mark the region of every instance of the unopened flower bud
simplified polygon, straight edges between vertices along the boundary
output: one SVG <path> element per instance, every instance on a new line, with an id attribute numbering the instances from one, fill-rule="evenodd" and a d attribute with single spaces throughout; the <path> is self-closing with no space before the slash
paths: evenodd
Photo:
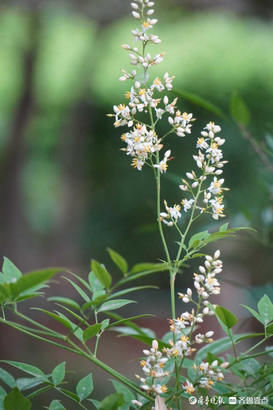
<path id="1" fill-rule="evenodd" d="M 153 340 L 152 344 L 152 348 L 156 350 L 158 350 L 158 344 L 157 340 Z"/>
<path id="2" fill-rule="evenodd" d="M 214 259 L 218 259 L 220 256 L 220 250 L 217 250 L 214 254 Z"/>

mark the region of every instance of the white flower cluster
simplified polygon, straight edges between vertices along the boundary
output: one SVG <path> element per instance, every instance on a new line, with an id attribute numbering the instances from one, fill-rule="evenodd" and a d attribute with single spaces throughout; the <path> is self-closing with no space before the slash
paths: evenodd
<path id="1" fill-rule="evenodd" d="M 146 53 L 146 47 L 150 44 L 159 44 L 161 41 L 157 35 L 153 34 L 149 34 L 149 30 L 153 28 L 158 21 L 150 17 L 154 12 L 153 7 L 155 3 L 147 0 L 137 0 L 131 4 L 133 17 L 140 21 L 140 29 L 136 29 L 132 31 L 135 41 L 143 43 L 138 47 L 133 47 L 127 44 L 121 45 L 129 54 L 131 64 L 136 68 L 130 73 L 124 69 L 119 81 L 133 80 L 133 85 L 125 96 L 129 100 L 128 104 L 121 104 L 113 106 L 114 114 L 108 115 L 115 118 L 114 127 L 127 126 L 130 130 L 121 136 L 122 140 L 128 145 L 123 149 L 129 156 L 133 157 L 132 166 L 140 171 L 146 163 L 158 169 L 161 173 L 166 172 L 170 153 L 169 149 L 164 155 L 161 161 L 155 160 L 155 153 L 163 148 L 162 140 L 166 137 L 159 138 L 155 130 L 157 124 L 165 114 L 171 128 L 167 134 L 175 133 L 178 137 L 183 137 L 187 134 L 191 134 L 191 122 L 194 121 L 193 114 L 183 113 L 176 108 L 177 98 L 170 102 L 166 93 L 174 88 L 172 84 L 175 76 L 170 76 L 168 72 L 165 73 L 162 79 L 158 77 L 148 84 L 149 80 L 148 71 L 150 67 L 161 63 L 163 60 L 164 53 L 156 54 L 153 58 L 150 53 Z M 147 121 L 141 122 L 136 118 L 138 113 L 147 114 Z M 138 73 L 139 67 L 143 70 L 142 74 Z"/>
<path id="2" fill-rule="evenodd" d="M 227 161 L 223 160 L 223 154 L 220 148 L 225 142 L 225 139 L 216 136 L 221 130 L 220 126 L 210 122 L 201 133 L 201 137 L 197 141 L 198 155 L 192 155 L 198 167 L 203 173 L 198 177 L 194 171 L 186 173 L 187 179 L 183 179 L 183 184 L 179 186 L 182 191 L 187 191 L 192 195 L 193 199 L 183 199 L 182 203 L 185 212 L 192 208 L 193 204 L 196 203 L 196 208 L 202 213 L 206 212 L 212 214 L 213 219 L 217 220 L 223 216 L 224 218 L 223 191 L 228 189 L 223 187 L 224 182 L 223 178 L 218 178 L 223 172 L 223 168 Z M 203 200 L 202 207 L 197 200 L 197 192 L 203 196 L 202 202 Z M 206 188 L 201 189 L 204 181 L 208 181 Z M 207 179 L 213 175 L 213 179 Z"/>
<path id="3" fill-rule="evenodd" d="M 224 362 L 220 364 L 218 360 L 214 360 L 211 364 L 205 361 L 202 361 L 199 366 L 194 365 L 194 369 L 197 371 L 199 378 L 199 387 L 208 389 L 212 388 L 216 381 L 222 381 L 224 378 L 223 369 L 225 369 L 229 364 L 228 362 Z"/>
<path id="4" fill-rule="evenodd" d="M 153 392 L 157 394 L 165 393 L 167 390 L 167 386 L 161 384 L 157 379 L 161 379 L 169 374 L 163 370 L 164 366 L 168 359 L 168 358 L 163 356 L 162 352 L 159 351 L 158 347 L 158 343 L 155 339 L 152 344 L 152 348 L 149 350 L 142 350 L 146 357 L 144 360 L 141 360 L 140 364 L 145 375 L 145 377 L 135 376 L 140 379 L 142 389 L 148 392 Z"/>
<path id="5" fill-rule="evenodd" d="M 226 140 L 215 135 L 221 131 L 220 126 L 210 122 L 201 133 L 202 136 L 197 140 L 198 155 L 192 155 L 202 175 L 198 176 L 195 171 L 187 172 L 186 175 L 187 179 L 182 179 L 182 184 L 178 186 L 182 191 L 187 192 L 191 195 L 191 199 L 185 198 L 180 202 L 185 213 L 192 209 L 193 214 L 196 210 L 201 213 L 208 213 L 212 215 L 213 219 L 217 220 L 224 216 L 223 191 L 228 189 L 223 187 L 224 182 L 223 178 L 218 178 L 223 172 L 223 168 L 227 161 L 223 160 L 223 154 L 220 148 Z M 179 214 L 176 212 L 176 218 L 173 218 L 170 212 L 165 213 L 161 213 L 162 221 L 169 226 L 173 226 L 182 215 L 180 211 L 180 205 L 174 205 L 175 208 L 179 207 Z M 206 181 L 206 187 L 203 186 Z M 202 202 L 200 205 L 200 198 Z"/>
<path id="6" fill-rule="evenodd" d="M 200 323 L 202 323 L 205 315 L 213 315 L 214 313 L 209 306 L 208 298 L 212 295 L 216 295 L 220 293 L 220 285 L 215 276 L 221 272 L 223 265 L 220 259 L 220 252 L 218 249 L 213 256 L 206 255 L 204 265 L 199 267 L 199 274 L 195 273 L 193 274 L 194 280 L 194 286 L 198 296 L 199 303 L 195 302 L 192 297 L 193 293 L 192 289 L 188 288 L 185 294 L 183 293 L 178 293 L 179 298 L 185 303 L 193 302 L 199 306 L 196 310 L 194 309 L 190 312 L 184 312 L 176 319 L 170 321 L 170 331 L 176 334 L 176 343 L 170 342 L 172 348 L 167 348 L 166 351 L 168 357 L 182 357 L 191 355 L 196 349 L 191 346 L 195 344 L 210 343 L 213 341 L 212 337 L 214 333 L 213 331 L 209 331 L 204 334 L 199 333 L 191 338 L 188 335 L 194 331 L 196 326 Z"/>
<path id="7" fill-rule="evenodd" d="M 224 377 L 223 370 L 230 364 L 227 362 L 219 363 L 218 360 L 214 360 L 211 364 L 205 361 L 202 361 L 199 366 L 195 365 L 193 366 L 197 373 L 198 377 L 198 383 L 196 383 L 196 386 L 208 389 L 212 388 L 216 381 L 222 381 Z M 187 380 L 182 385 L 185 392 L 191 395 L 195 392 L 196 388 L 192 383 Z"/>

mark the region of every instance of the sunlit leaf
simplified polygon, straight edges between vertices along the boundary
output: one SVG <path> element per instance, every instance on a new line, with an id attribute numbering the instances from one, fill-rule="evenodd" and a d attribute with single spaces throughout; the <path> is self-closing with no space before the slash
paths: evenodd
<path id="1" fill-rule="evenodd" d="M 81 401 L 82 401 L 88 397 L 92 392 L 94 387 L 93 385 L 93 381 L 92 374 L 90 373 L 79 381 L 76 387 L 76 392 L 80 400 Z"/>
<path id="2" fill-rule="evenodd" d="M 32 272 L 25 274 L 18 279 L 15 283 L 11 283 L 10 286 L 12 296 L 14 299 L 16 298 L 23 292 L 30 290 L 38 285 L 42 285 L 42 284 L 50 279 L 55 275 L 64 269 L 60 268 L 48 268 L 46 269 Z"/>
<path id="3" fill-rule="evenodd" d="M 111 275 L 109 273 L 104 266 L 99 263 L 98 261 L 94 260 L 92 260 L 91 263 L 91 268 L 98 280 L 104 285 L 106 289 L 109 289 L 111 285 L 112 281 Z"/>
<path id="4" fill-rule="evenodd" d="M 56 366 L 52 372 L 52 379 L 55 386 L 59 385 L 64 379 L 65 375 L 65 372 L 66 362 L 63 362 Z"/>
<path id="5" fill-rule="evenodd" d="M 3 278 L 5 282 L 13 282 L 14 278 L 16 280 L 20 278 L 22 275 L 21 271 L 16 267 L 14 263 L 10 261 L 7 257 L 4 257 L 4 260 L 2 268 Z"/>
<path id="6" fill-rule="evenodd" d="M 267 295 L 264 295 L 260 300 L 257 305 L 259 313 L 262 318 L 264 324 L 266 325 L 272 321 L 273 321 L 273 305 L 271 301 Z"/>

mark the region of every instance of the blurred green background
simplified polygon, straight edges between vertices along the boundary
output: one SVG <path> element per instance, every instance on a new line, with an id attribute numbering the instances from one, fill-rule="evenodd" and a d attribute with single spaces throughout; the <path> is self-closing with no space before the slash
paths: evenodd
<path id="1" fill-rule="evenodd" d="M 147 169 L 140 173 L 130 167 L 128 158 L 120 150 L 120 129 L 115 129 L 106 114 L 112 111 L 112 106 L 123 101 L 127 85 L 118 81 L 121 68 L 129 68 L 127 55 L 119 44 L 132 43 L 131 32 L 136 22 L 129 16 L 130 4 L 125 0 L 83 1 L 23 1 L 1 2 L 0 11 L 0 250 L 24 271 L 48 265 L 66 266 L 86 276 L 90 259 L 94 257 L 108 264 L 105 248 L 109 245 L 126 256 L 131 265 L 137 262 L 158 260 L 163 254 L 155 223 L 153 175 Z M 186 98 L 181 100 L 182 110 L 193 112 L 197 120 L 193 133 L 195 137 L 210 119 L 221 125 L 226 140 L 225 155 L 229 162 L 225 173 L 226 185 L 232 189 L 226 195 L 227 220 L 234 226 L 242 225 L 256 227 L 258 235 L 243 235 L 231 241 L 220 244 L 225 265 L 224 279 L 230 282 L 223 291 L 223 302 L 228 308 L 238 304 L 238 294 L 242 303 L 251 293 L 242 293 L 242 288 L 253 287 L 252 302 L 272 280 L 273 206 L 273 8 L 271 0 L 203 1 L 158 1 L 156 15 L 160 19 L 155 31 L 163 41 L 157 50 L 166 51 L 165 62 L 152 71 L 157 75 L 166 71 L 176 75 L 175 90 L 194 94 L 211 102 L 224 112 L 227 118 L 222 118 Z M 182 194 L 177 188 L 177 179 L 192 167 L 193 138 L 177 139 L 170 140 L 175 158 L 164 181 L 164 197 L 177 202 Z M 152 281 L 161 285 L 161 291 L 152 293 L 149 298 L 140 295 L 136 311 L 156 313 L 160 318 L 150 324 L 160 335 L 166 331 L 169 312 L 167 291 L 168 279 L 162 275 Z M 37 344 L 26 340 L 10 342 L 16 335 L 2 327 L 1 356 L 19 360 L 23 354 L 26 360 L 41 353 Z M 248 108 L 250 116 L 246 137 L 230 117 L 230 102 L 234 92 L 241 96 Z M 142 345 L 124 341 L 129 362 L 132 354 L 138 357 Z M 218 225 L 205 217 L 197 229 L 215 229 Z M 249 141 L 249 136 L 266 156 L 266 162 L 259 156 Z M 132 368 L 121 364 L 130 376 L 134 375 L 136 364 L 132 361 Z M 108 349 L 121 343 L 113 337 L 107 342 Z M 178 282 L 182 289 L 190 279 L 189 274 Z M 104 354 L 109 362 L 114 359 L 106 348 Z M 62 285 L 57 291 L 64 294 L 70 290 Z M 234 313 L 244 314 L 238 305 Z M 47 366 L 45 357 L 40 359 Z"/>

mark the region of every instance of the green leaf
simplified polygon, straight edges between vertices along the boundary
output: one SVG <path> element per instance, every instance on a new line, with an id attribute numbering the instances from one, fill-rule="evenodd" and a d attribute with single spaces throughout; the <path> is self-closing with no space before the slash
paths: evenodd
<path id="1" fill-rule="evenodd" d="M 265 326 L 272 321 L 273 321 L 273 305 L 271 301 L 267 295 L 264 295 L 260 300 L 257 305 L 259 313 L 262 318 L 263 322 L 265 325 Z"/>
<path id="2" fill-rule="evenodd" d="M 38 285 L 42 285 L 42 284 L 50 279 L 55 275 L 64 269 L 60 268 L 48 268 L 48 269 L 37 271 L 31 272 L 24 275 L 19 278 L 15 283 L 11 283 L 10 286 L 11 292 L 13 299 L 15 299 L 23 292 L 30 290 L 34 287 Z"/>
<path id="3" fill-rule="evenodd" d="M 80 286 L 75 283 L 74 281 L 66 277 L 63 278 L 68 281 L 74 288 L 86 303 L 91 302 L 91 300 L 89 296 L 82 290 Z"/>
<path id="4" fill-rule="evenodd" d="M 154 272 L 158 271 L 162 271 L 167 269 L 167 263 L 138 263 L 133 266 L 129 273 L 131 275 L 142 272 L 149 271 L 154 271 Z"/>
<path id="5" fill-rule="evenodd" d="M 110 300 L 101 305 L 97 312 L 101 312 L 108 311 L 119 309 L 124 306 L 132 303 L 136 303 L 135 301 L 126 299 L 118 299 L 114 300 Z"/>
<path id="6" fill-rule="evenodd" d="M 115 264 L 121 271 L 124 275 L 126 275 L 128 271 L 128 264 L 126 260 L 117 252 L 110 248 L 107 248 L 107 250 L 112 260 Z"/>
<path id="7" fill-rule="evenodd" d="M 1 368 L 0 369 L 0 380 L 2 380 L 7 385 L 11 388 L 14 388 L 16 386 L 16 382 L 13 376 L 5 370 Z"/>
<path id="8" fill-rule="evenodd" d="M 44 313 L 53 319 L 60 323 L 65 327 L 69 329 L 71 331 L 73 331 L 73 326 L 72 326 L 70 321 L 66 318 L 60 317 L 60 316 L 56 314 L 51 312 L 44 309 L 38 308 L 33 308 L 33 310 L 37 310 L 42 312 Z"/>
<path id="9" fill-rule="evenodd" d="M 80 402 L 78 401 L 80 401 L 78 396 L 74 393 L 66 389 L 62 388 L 59 387 L 60 392 L 61 392 L 66 396 L 70 398 L 72 400 L 78 403 Z"/>
<path id="10" fill-rule="evenodd" d="M 63 362 L 56 366 L 52 372 L 52 379 L 55 386 L 59 385 L 64 379 L 65 375 L 65 372 L 66 362 Z"/>
<path id="11" fill-rule="evenodd" d="M 113 393 L 115 394 L 112 394 L 107 397 L 100 403 L 99 410 L 116 410 L 120 407 L 119 406 L 123 405 L 124 401 L 123 398 L 123 394 L 117 393 Z"/>
<path id="12" fill-rule="evenodd" d="M 98 261 L 94 260 L 92 260 L 91 263 L 91 268 L 98 280 L 104 285 L 106 289 L 109 289 L 111 285 L 112 281 L 111 275 L 109 273 L 104 266 L 99 263 Z"/>
<path id="13" fill-rule="evenodd" d="M 243 304 L 241 304 L 241 306 L 247 309 L 256 319 L 262 323 L 263 323 L 263 319 L 262 318 L 255 310 L 248 306 Z"/>
<path id="14" fill-rule="evenodd" d="M 253 376 L 259 372 L 260 366 L 259 362 L 253 358 L 249 358 L 251 359 L 247 359 L 240 362 L 238 367 L 240 371 L 244 371 L 246 373 Z"/>
<path id="15" fill-rule="evenodd" d="M 90 373 L 79 381 L 76 387 L 76 392 L 80 400 L 81 401 L 82 401 L 88 397 L 92 392 L 94 387 L 93 385 L 93 381 L 92 374 Z"/>
<path id="16" fill-rule="evenodd" d="M 5 398 L 4 401 L 4 406 L 5 410 L 30 410 L 32 406 L 30 400 L 29 400 L 25 397 L 23 395 L 16 386 Z"/>
<path id="17" fill-rule="evenodd" d="M 49 381 L 47 376 L 45 375 L 43 371 L 36 367 L 25 363 L 14 361 L 4 360 L 2 360 L 0 361 L 8 364 L 20 370 L 33 376 L 38 377 L 43 380 L 48 382 Z"/>
<path id="18" fill-rule="evenodd" d="M 100 281 L 95 275 L 94 272 L 90 272 L 88 278 L 92 293 L 93 293 L 104 290 L 105 288 L 103 284 Z"/>
<path id="19" fill-rule="evenodd" d="M 269 325 L 266 327 L 266 334 L 268 338 L 270 336 L 273 335 L 273 323 Z"/>
<path id="20" fill-rule="evenodd" d="M 101 323 L 101 330 L 103 331 L 107 328 L 108 328 L 110 321 L 109 319 L 104 319 Z"/>
<path id="21" fill-rule="evenodd" d="M 231 99 L 230 106 L 230 112 L 231 116 L 235 122 L 237 122 L 245 126 L 247 126 L 250 120 L 250 113 L 248 108 L 246 104 L 240 95 L 236 92 L 234 92 Z"/>
<path id="22" fill-rule="evenodd" d="M 91 402 L 97 410 L 98 408 L 99 410 L 100 402 L 100 401 L 93 399 L 87 399 L 87 401 Z"/>
<path id="23" fill-rule="evenodd" d="M 158 289 L 158 286 L 147 285 L 145 286 L 138 286 L 130 288 L 124 289 L 120 291 L 114 293 L 109 296 L 108 299 L 111 299 L 117 297 L 122 296 L 129 293 L 135 292 L 140 290 L 149 289 Z"/>
<path id="24" fill-rule="evenodd" d="M 188 247 L 189 249 L 193 248 L 197 248 L 200 242 L 205 240 L 209 238 L 210 235 L 208 231 L 204 231 L 193 235 L 189 241 Z"/>
<path id="25" fill-rule="evenodd" d="M 5 398 L 7 394 L 5 390 L 1 385 L 0 387 L 0 410 L 4 410 L 4 408 L 2 407 L 4 399 Z"/>
<path id="26" fill-rule="evenodd" d="M 101 329 L 102 326 L 101 323 L 97 323 L 97 324 L 92 325 L 88 327 L 88 328 L 84 330 L 83 335 L 83 339 L 85 343 L 90 339 L 96 335 Z"/>
<path id="27" fill-rule="evenodd" d="M 232 344 L 229 337 L 224 337 L 201 348 L 196 354 L 194 360 L 197 363 L 199 363 L 207 357 L 207 353 L 209 352 L 216 355 L 227 350 L 231 348 Z M 234 343 L 238 343 L 243 340 L 249 337 L 252 337 L 252 333 L 246 333 L 244 334 L 239 334 L 234 336 Z"/>
<path id="28" fill-rule="evenodd" d="M 49 410 L 65 410 L 65 408 L 61 403 L 61 402 L 57 400 L 54 400 L 50 403 Z"/>
<path id="29" fill-rule="evenodd" d="M 143 315 L 138 315 L 127 318 L 123 318 L 117 321 L 110 324 L 108 328 L 110 329 L 111 328 L 115 326 L 119 326 L 121 324 L 125 323 L 125 324 L 129 321 L 131 321 L 136 320 L 142 318 L 155 316 L 151 314 L 141 314 Z"/>
<path id="30" fill-rule="evenodd" d="M 193 93 L 188 92 L 183 90 L 177 90 L 175 89 L 171 92 L 177 96 L 187 100 L 193 104 L 194 104 L 214 114 L 223 119 L 227 118 L 224 112 L 218 107 L 209 101 Z"/>
<path id="31" fill-rule="evenodd" d="M 229 224 L 230 223 L 226 223 L 224 224 L 219 228 L 219 232 L 223 232 L 227 231 Z"/>
<path id="32" fill-rule="evenodd" d="M 42 379 L 38 377 L 26 378 L 26 377 L 24 378 L 18 378 L 16 381 L 16 385 L 20 391 L 31 389 L 44 383 L 43 379 Z"/>
<path id="33" fill-rule="evenodd" d="M 77 309 L 75 310 L 80 310 L 80 305 L 72 299 L 65 297 L 56 297 L 55 296 L 47 298 L 48 301 L 51 301 L 61 303 L 70 306 L 72 308 Z"/>
<path id="34" fill-rule="evenodd" d="M 267 354 L 271 357 L 273 357 L 273 346 L 266 346 L 265 349 L 266 352 L 267 350 Z"/>
<path id="35" fill-rule="evenodd" d="M 222 323 L 228 327 L 228 329 L 229 329 L 236 325 L 238 321 L 237 317 L 231 312 L 227 309 L 221 306 L 217 306 L 215 310 L 216 310 L 216 314 L 218 318 L 222 321 Z"/>
<path id="36" fill-rule="evenodd" d="M 116 392 L 122 394 L 124 399 L 124 402 L 127 403 L 131 403 L 131 401 L 135 398 L 133 393 L 127 387 L 115 380 L 112 380 L 112 382 Z"/>
<path id="37" fill-rule="evenodd" d="M 15 280 L 19 279 L 22 275 L 21 271 L 16 267 L 14 263 L 10 261 L 7 257 L 4 257 L 4 260 L 2 268 L 3 276 L 3 280 L 4 278 L 5 282 L 11 283 Z"/>

